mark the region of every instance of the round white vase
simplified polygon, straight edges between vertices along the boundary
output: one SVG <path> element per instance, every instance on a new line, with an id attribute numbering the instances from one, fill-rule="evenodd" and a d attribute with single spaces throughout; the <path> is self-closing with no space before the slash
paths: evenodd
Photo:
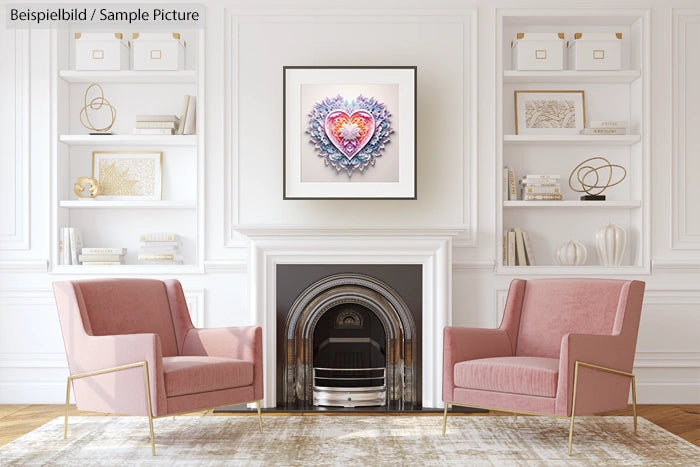
<path id="1" fill-rule="evenodd" d="M 622 264 L 623 256 L 625 251 L 627 236 L 625 229 L 613 223 L 607 225 L 598 229 L 595 235 L 596 248 L 599 259 L 601 265 L 608 266 L 618 266 Z"/>
<path id="2" fill-rule="evenodd" d="M 556 260 L 559 265 L 577 266 L 585 264 L 587 257 L 587 249 L 582 243 L 572 240 L 561 244 L 556 251 Z"/>

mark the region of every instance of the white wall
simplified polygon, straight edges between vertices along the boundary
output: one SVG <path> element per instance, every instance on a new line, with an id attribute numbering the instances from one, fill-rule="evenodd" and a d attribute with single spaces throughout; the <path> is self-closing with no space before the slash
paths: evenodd
<path id="1" fill-rule="evenodd" d="M 453 322 L 457 325 L 496 326 L 511 276 L 494 274 L 495 244 L 495 34 L 496 8 L 589 7 L 652 8 L 651 178 L 652 274 L 633 277 L 648 282 L 635 366 L 640 403 L 700 403 L 700 234 L 698 138 L 700 96 L 697 84 L 700 67 L 697 50 L 700 33 L 700 10 L 693 1 L 468 1 L 356 1 L 348 11 L 344 2 L 302 1 L 255 2 L 209 0 L 206 4 L 206 161 L 205 272 L 179 276 L 200 325 L 250 324 L 254 320 L 247 296 L 247 246 L 245 238 L 233 231 L 233 224 L 356 227 L 461 226 L 467 233 L 456 241 L 453 253 Z M 48 274 L 51 185 L 49 161 L 51 131 L 50 34 L 45 30 L 7 30 L 0 12 L 0 200 L 0 402 L 61 403 L 67 370 L 49 283 L 78 276 Z M 418 201 L 282 201 L 281 65 L 348 64 L 418 64 L 418 78 Z M 380 25 L 377 37 L 382 46 L 368 52 L 337 56 L 333 47 L 323 47 L 314 41 L 314 31 L 348 33 Z M 336 47 L 345 52 L 352 48 L 342 44 Z"/>

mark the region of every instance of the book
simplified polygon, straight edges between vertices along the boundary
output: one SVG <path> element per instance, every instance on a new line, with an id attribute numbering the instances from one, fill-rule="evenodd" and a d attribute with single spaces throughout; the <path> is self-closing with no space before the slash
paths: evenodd
<path id="1" fill-rule="evenodd" d="M 523 198 L 528 194 L 551 194 L 560 193 L 560 188 L 557 184 L 557 186 L 522 186 L 522 194 Z"/>
<path id="2" fill-rule="evenodd" d="M 136 122 L 171 122 L 178 123 L 181 119 L 174 115 L 136 115 Z"/>
<path id="3" fill-rule="evenodd" d="M 589 128 L 626 128 L 629 126 L 628 121 L 604 120 L 597 121 L 596 120 L 589 122 Z"/>
<path id="4" fill-rule="evenodd" d="M 628 134 L 627 128 L 586 128 L 582 130 L 581 134 L 586 135 L 624 135 Z"/>
<path id="5" fill-rule="evenodd" d="M 70 248 L 69 228 L 63 227 L 60 229 L 59 252 L 60 255 L 59 259 L 59 263 L 65 265 L 71 265 Z M 60 248 L 62 244 L 62 249 Z"/>
<path id="6" fill-rule="evenodd" d="M 535 182 L 539 181 L 541 182 L 543 181 L 556 180 L 560 179 L 560 175 L 550 174 L 528 174 L 522 179 L 523 183 L 525 181 L 531 182 L 529 181 Z"/>
<path id="7" fill-rule="evenodd" d="M 179 245 L 168 246 L 166 245 L 164 246 L 143 246 L 140 248 L 140 252 L 143 253 L 166 254 L 170 253 L 171 254 L 179 252 Z"/>
<path id="8" fill-rule="evenodd" d="M 184 130 L 185 122 L 189 101 L 190 95 L 185 95 L 183 99 L 182 108 L 181 114 L 179 119 L 179 123 L 176 134 L 182 135 Z"/>
<path id="9" fill-rule="evenodd" d="M 535 181 L 521 180 L 520 179 L 519 184 L 523 185 L 523 188 L 527 186 L 528 187 L 559 187 L 560 183 L 557 181 Z"/>
<path id="10" fill-rule="evenodd" d="M 125 248 L 98 247 L 83 247 L 81 251 L 82 255 L 103 254 L 111 254 L 122 255 L 126 254 L 127 249 Z"/>
<path id="11" fill-rule="evenodd" d="M 122 256 L 117 254 L 80 254 L 79 257 L 79 261 L 83 262 L 84 261 L 94 261 L 107 262 L 120 261 Z"/>
<path id="12" fill-rule="evenodd" d="M 69 228 L 70 261 L 71 260 L 70 264 L 79 264 L 78 252 L 82 250 L 82 236 L 79 228 Z"/>
<path id="13" fill-rule="evenodd" d="M 508 263 L 507 261 L 508 266 L 516 266 L 516 259 L 515 232 L 511 229 L 508 233 Z"/>
<path id="14" fill-rule="evenodd" d="M 535 266 L 534 250 L 531 243 L 529 235 L 527 231 L 523 231 L 522 233 L 525 250 L 526 257 L 527 261 L 527 264 L 531 266 Z"/>
<path id="15" fill-rule="evenodd" d="M 508 259 L 508 230 L 504 230 L 503 236 L 502 255 L 502 263 L 504 266 L 507 265 Z"/>
<path id="16" fill-rule="evenodd" d="M 184 124 L 183 134 L 188 135 L 196 134 L 196 96 L 189 96 L 188 105 L 185 119 Z"/>
<path id="17" fill-rule="evenodd" d="M 508 168 L 504 166 L 503 171 L 503 181 L 502 179 L 503 199 L 504 201 L 508 200 L 509 187 L 508 186 Z"/>
<path id="18" fill-rule="evenodd" d="M 523 199 L 527 201 L 537 201 L 558 200 L 563 200 L 563 196 L 560 194 L 556 194 L 526 194 Z"/>
<path id="19" fill-rule="evenodd" d="M 119 265 L 123 264 L 122 262 L 118 261 L 84 261 L 83 264 L 84 266 L 97 265 Z"/>
<path id="20" fill-rule="evenodd" d="M 520 266 L 526 266 L 527 262 L 525 252 L 525 248 L 523 240 L 522 230 L 518 227 L 515 227 L 514 230 L 515 234 L 516 252 L 516 264 Z"/>
<path id="21" fill-rule="evenodd" d="M 177 241 L 179 239 L 178 235 L 174 233 L 160 232 L 154 233 L 145 233 L 140 235 L 140 241 L 143 242 L 155 242 L 153 241 L 162 242 L 166 241 L 169 242 Z"/>
<path id="22" fill-rule="evenodd" d="M 150 135 L 170 135 L 174 134 L 175 129 L 155 128 L 134 128 L 133 134 Z"/>
<path id="23" fill-rule="evenodd" d="M 145 260 L 150 261 L 177 260 L 181 260 L 184 258 L 180 255 L 174 254 L 138 254 L 138 260 L 143 261 Z"/>
<path id="24" fill-rule="evenodd" d="M 178 123 L 173 121 L 169 122 L 163 121 L 137 121 L 135 127 L 141 129 L 177 129 Z"/>
<path id="25" fill-rule="evenodd" d="M 515 177 L 514 172 L 509 166 L 508 169 L 508 199 L 511 200 L 517 200 L 517 192 L 515 188 Z"/>

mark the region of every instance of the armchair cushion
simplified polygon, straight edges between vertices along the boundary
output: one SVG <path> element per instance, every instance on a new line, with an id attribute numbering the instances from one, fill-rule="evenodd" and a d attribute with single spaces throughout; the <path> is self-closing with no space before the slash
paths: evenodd
<path id="1" fill-rule="evenodd" d="M 165 390 L 168 397 L 200 393 L 224 389 L 248 386 L 253 383 L 253 363 L 229 358 L 200 356 L 176 356 L 174 357 L 163 357 L 163 367 L 165 379 Z"/>
<path id="2" fill-rule="evenodd" d="M 454 382 L 457 387 L 480 390 L 548 397 L 555 397 L 557 390 L 559 359 L 536 357 L 494 357 L 460 362 L 454 365 Z"/>

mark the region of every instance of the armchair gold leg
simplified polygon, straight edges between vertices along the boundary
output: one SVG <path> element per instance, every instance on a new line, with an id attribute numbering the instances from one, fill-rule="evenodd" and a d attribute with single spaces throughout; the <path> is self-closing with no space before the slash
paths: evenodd
<path id="1" fill-rule="evenodd" d="M 577 392 L 577 384 L 579 367 L 579 363 L 580 362 L 576 361 L 575 366 L 574 378 L 573 387 L 573 396 L 571 414 L 570 421 L 570 425 L 568 445 L 568 455 L 571 456 L 572 454 L 572 445 L 573 437 L 574 421 L 575 411 Z"/>
<path id="2" fill-rule="evenodd" d="M 516 420 L 517 422 L 517 416 L 518 418 L 517 412 L 513 412 L 515 422 Z"/>
<path id="3" fill-rule="evenodd" d="M 636 398 L 636 389 L 635 376 L 633 375 L 631 376 L 632 396 L 632 400 L 634 427 L 634 434 L 637 435 L 637 421 Z"/>
<path id="4" fill-rule="evenodd" d="M 65 410 L 64 429 L 64 439 L 67 439 L 68 425 L 69 408 L 71 379 L 70 375 L 67 379 L 66 396 Z"/>
<path id="5" fill-rule="evenodd" d="M 151 403 L 151 398 L 149 377 L 148 370 L 148 361 L 143 361 L 144 374 L 145 392 L 146 398 L 147 412 L 149 424 L 150 437 L 152 452 L 153 457 L 156 455 L 154 438 L 153 419 Z"/>
<path id="6" fill-rule="evenodd" d="M 442 435 L 445 436 L 446 434 L 446 427 L 448 410 L 449 404 L 447 403 L 445 403 L 444 408 L 443 424 Z"/>
<path id="7" fill-rule="evenodd" d="M 262 419 L 261 412 L 261 407 L 260 400 L 259 400 L 257 401 L 256 402 L 258 415 L 259 423 L 259 429 L 260 433 L 263 433 Z"/>

